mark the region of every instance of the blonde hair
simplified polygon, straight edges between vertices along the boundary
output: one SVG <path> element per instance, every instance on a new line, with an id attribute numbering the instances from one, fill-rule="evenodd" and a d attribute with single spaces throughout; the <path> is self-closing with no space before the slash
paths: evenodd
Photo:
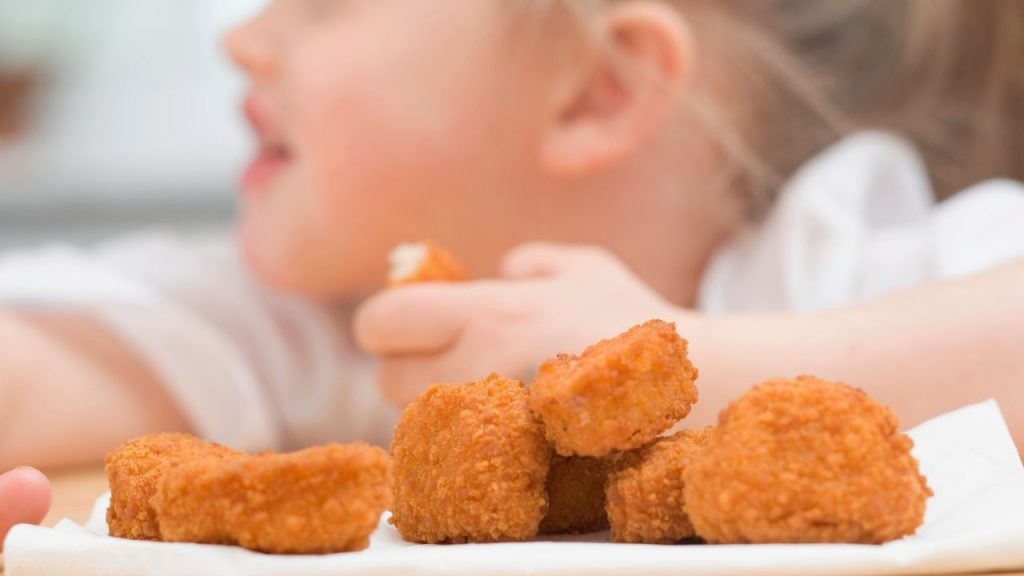
<path id="1" fill-rule="evenodd" d="M 734 160 L 741 188 L 750 194 L 756 209 L 769 203 L 782 182 L 812 155 L 849 132 L 870 127 L 902 133 L 918 146 L 931 173 L 939 200 L 981 180 L 997 177 L 1024 179 L 1024 0 L 665 0 L 693 18 L 698 39 L 710 52 L 718 51 L 745 97 L 728 110 L 709 95 L 688 102 L 706 122 L 725 153 Z M 614 0 L 561 0 L 576 16 Z"/>

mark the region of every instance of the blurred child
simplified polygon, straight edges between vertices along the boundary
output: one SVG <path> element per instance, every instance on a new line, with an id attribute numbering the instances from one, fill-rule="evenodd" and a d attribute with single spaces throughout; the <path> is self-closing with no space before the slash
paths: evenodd
<path id="1" fill-rule="evenodd" d="M 5 408 L 0 464 L 66 465 L 93 462 L 126 438 L 158 430 L 186 430 L 243 449 L 288 449 L 329 440 L 387 441 L 395 405 L 403 405 L 432 383 L 476 379 L 492 370 L 521 377 L 554 352 L 572 351 L 652 317 L 675 321 L 701 371 L 701 400 L 689 423 L 709 423 L 728 400 L 767 377 L 810 373 L 862 387 L 912 424 L 945 410 L 993 396 L 1000 401 L 1018 440 L 1024 439 L 1024 366 L 1019 362 L 1024 322 L 1024 188 L 1024 103 L 1024 4 L 1014 0 L 479 0 L 277 0 L 226 39 L 227 50 L 252 83 L 244 108 L 256 135 L 257 153 L 244 178 L 236 244 L 152 236 L 110 243 L 87 253 L 58 247 L 0 259 L 0 405 Z M 478 281 L 457 285 L 425 285 L 382 291 L 387 252 L 400 241 L 430 239 L 461 255 Z M 376 368 L 353 342 L 380 359 Z"/>

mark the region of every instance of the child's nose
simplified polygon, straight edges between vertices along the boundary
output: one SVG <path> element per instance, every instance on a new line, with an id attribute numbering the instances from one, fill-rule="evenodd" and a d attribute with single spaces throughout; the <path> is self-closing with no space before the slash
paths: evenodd
<path id="1" fill-rule="evenodd" d="M 274 65 L 274 57 L 272 49 L 272 43 L 268 41 L 265 27 L 262 21 L 263 15 L 261 14 L 229 31 L 223 38 L 222 43 L 223 48 L 235 64 L 253 78 L 259 78 L 266 77 L 273 73 Z"/>

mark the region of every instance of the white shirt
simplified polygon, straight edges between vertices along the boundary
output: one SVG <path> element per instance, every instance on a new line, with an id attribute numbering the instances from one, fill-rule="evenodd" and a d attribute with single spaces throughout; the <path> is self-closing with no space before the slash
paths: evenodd
<path id="1" fill-rule="evenodd" d="M 228 238 L 187 241 L 165 234 L 124 238 L 87 251 L 59 245 L 0 257 L 0 302 L 48 310 L 58 309 L 86 314 L 106 324 L 141 356 L 189 419 L 197 435 L 244 450 L 291 449 L 332 441 L 363 440 L 380 444 L 388 443 L 396 412 L 382 400 L 376 388 L 370 360 L 356 351 L 348 338 L 348 312 L 277 293 L 261 285 L 242 264 Z"/>
<path id="2" fill-rule="evenodd" d="M 808 162 L 782 189 L 777 202 L 764 222 L 741 232 L 712 258 L 703 278 L 697 304 L 702 311 L 713 314 L 742 312 L 801 311 L 836 307 L 881 296 L 930 282 L 976 273 L 1024 257 L 1024 186 L 1013 180 L 994 180 L 979 184 L 937 205 L 925 166 L 911 144 L 892 135 L 866 132 L 847 137 Z"/>
<path id="3" fill-rule="evenodd" d="M 276 293 L 258 284 L 239 260 L 229 240 L 187 241 L 162 234 L 122 239 L 88 251 L 60 246 L 0 256 L 0 303 L 80 311 L 103 321 L 145 360 L 201 436 L 244 450 L 291 449 L 315 443 L 361 439 L 386 444 L 396 415 L 377 393 L 369 360 L 353 349 L 346 332 L 350 313 Z M 700 308 L 709 313 L 805 310 L 844 305 L 931 281 L 971 274 L 1024 256 L 1024 186 L 1010 181 L 989 181 L 936 206 L 922 163 L 911 147 L 890 135 L 861 134 L 840 142 L 807 164 L 781 192 L 777 205 L 761 225 L 744 231 L 714 256 L 700 290 Z"/>

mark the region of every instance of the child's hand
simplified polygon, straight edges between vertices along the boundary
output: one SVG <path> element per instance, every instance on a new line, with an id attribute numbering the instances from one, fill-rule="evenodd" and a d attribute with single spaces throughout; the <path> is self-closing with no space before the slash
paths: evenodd
<path id="1" fill-rule="evenodd" d="M 0 544 L 7 533 L 14 525 L 22 523 L 30 523 L 37 524 L 43 520 L 50 506 L 51 494 L 49 483 L 43 474 L 33 468 L 18 468 L 0 475 Z"/>
<path id="2" fill-rule="evenodd" d="M 379 380 L 382 391 L 390 401 L 404 406 L 432 384 L 468 382 L 494 372 L 510 377 L 529 379 L 540 362 L 560 352 L 580 353 L 585 346 L 615 335 L 636 324 L 654 318 L 671 320 L 681 313 L 649 288 L 609 252 L 595 248 L 532 244 L 518 248 L 506 257 L 503 268 L 506 279 L 454 284 L 424 284 L 388 290 L 368 300 L 355 315 L 355 334 L 360 347 L 380 357 Z"/>

